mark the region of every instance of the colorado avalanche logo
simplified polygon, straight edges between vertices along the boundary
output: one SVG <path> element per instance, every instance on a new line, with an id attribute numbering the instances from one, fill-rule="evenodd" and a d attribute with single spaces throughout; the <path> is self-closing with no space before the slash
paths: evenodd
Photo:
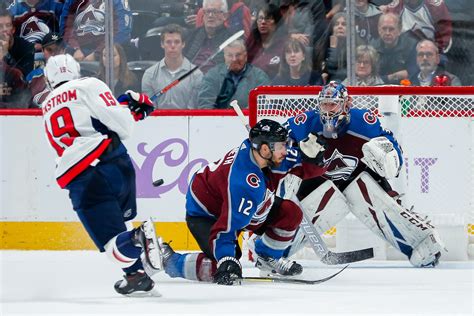
<path id="1" fill-rule="evenodd" d="M 307 115 L 304 113 L 300 113 L 302 114 L 298 114 L 294 119 L 295 126 L 296 125 L 303 124 L 305 123 L 307 119 Z"/>
<path id="2" fill-rule="evenodd" d="M 77 36 L 84 36 L 90 34 L 96 36 L 105 34 L 105 12 L 101 8 L 97 9 L 90 5 L 83 11 L 76 16 L 74 23 L 74 29 L 76 32 Z"/>
<path id="3" fill-rule="evenodd" d="M 364 121 L 371 125 L 375 124 L 375 123 L 377 120 L 376 116 L 374 115 L 370 112 L 365 112 L 367 113 L 364 113 L 363 117 Z"/>
<path id="4" fill-rule="evenodd" d="M 20 36 L 26 40 L 31 43 L 37 43 L 41 42 L 43 38 L 46 34 L 50 32 L 49 27 L 41 20 L 34 16 L 33 16 L 26 20 L 22 25 L 20 32 Z"/>
<path id="5" fill-rule="evenodd" d="M 336 148 L 330 158 L 324 160 L 324 164 L 328 169 L 324 175 L 332 180 L 347 180 L 351 175 L 357 167 L 359 159 L 357 157 L 341 154 Z"/>
<path id="6" fill-rule="evenodd" d="M 260 184 L 260 180 L 261 181 L 257 175 L 253 173 L 252 173 L 248 175 L 247 176 L 246 181 L 250 186 L 254 188 L 258 188 Z"/>

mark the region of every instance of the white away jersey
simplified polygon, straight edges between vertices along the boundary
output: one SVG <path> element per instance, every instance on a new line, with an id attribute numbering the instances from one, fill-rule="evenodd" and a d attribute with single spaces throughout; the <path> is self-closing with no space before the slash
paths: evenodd
<path id="1" fill-rule="evenodd" d="M 105 83 L 95 78 L 88 77 L 67 82 L 55 89 L 42 104 L 43 119 L 48 140 L 57 156 L 56 161 L 57 165 L 55 174 L 58 184 L 63 188 L 72 180 L 89 166 L 96 163 L 111 141 L 107 133 L 114 132 L 122 139 L 128 138 L 132 131 L 134 122 L 133 118 L 128 108 L 121 106 Z"/>

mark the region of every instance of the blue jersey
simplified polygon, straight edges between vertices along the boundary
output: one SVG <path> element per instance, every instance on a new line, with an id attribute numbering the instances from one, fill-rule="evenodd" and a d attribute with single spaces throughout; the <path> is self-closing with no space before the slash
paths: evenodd
<path id="1" fill-rule="evenodd" d="M 381 125 L 377 117 L 367 110 L 357 109 L 350 109 L 350 120 L 338 134 L 338 138 L 334 139 L 325 138 L 328 144 L 328 149 L 325 151 L 323 164 L 324 162 L 323 178 L 332 180 L 337 184 L 346 183 L 357 175 L 367 167 L 360 160 L 363 156 L 362 149 L 362 145 L 371 139 L 381 136 L 386 137 L 393 145 L 398 154 L 401 164 L 403 160 L 401 148 L 391 131 L 384 129 Z M 321 122 L 319 112 L 315 111 L 309 111 L 300 114 L 287 120 L 284 125 L 289 131 L 290 138 L 298 142 L 307 138 L 310 133 L 323 137 L 323 125 Z"/>
<path id="2" fill-rule="evenodd" d="M 279 180 L 289 172 L 296 173 L 301 169 L 301 163 L 297 150 L 289 150 L 286 158 L 278 168 L 268 168 L 260 169 L 253 156 L 250 141 L 247 139 L 237 148 L 230 151 L 221 159 L 199 170 L 194 176 L 188 190 L 186 205 L 187 216 L 211 217 L 216 219 L 216 223 L 212 226 L 210 237 L 210 246 L 217 261 L 226 256 L 236 257 L 236 241 L 239 233 L 244 229 L 251 230 L 256 229 L 264 223 L 268 216 L 275 197 L 275 192 Z"/>

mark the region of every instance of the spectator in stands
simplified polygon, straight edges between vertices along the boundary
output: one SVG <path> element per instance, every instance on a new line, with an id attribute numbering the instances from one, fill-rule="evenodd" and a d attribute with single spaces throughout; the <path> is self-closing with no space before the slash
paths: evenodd
<path id="1" fill-rule="evenodd" d="M 448 72 L 443 69 L 444 67 L 440 66 L 440 54 L 437 46 L 432 40 L 421 40 L 416 47 L 417 56 L 416 58 L 417 64 L 420 70 L 418 73 L 413 75 L 410 79 L 412 85 L 421 86 L 461 86 L 461 82 L 459 78 L 453 74 Z"/>
<path id="2" fill-rule="evenodd" d="M 382 13 L 374 4 L 369 2 L 369 0 L 354 0 L 355 10 L 355 18 L 356 32 L 358 36 L 357 41 L 358 44 L 368 44 L 379 37 L 377 27 L 379 18 Z"/>
<path id="3" fill-rule="evenodd" d="M 127 58 L 124 50 L 122 46 L 118 44 L 114 44 L 113 58 L 114 76 L 114 82 L 112 92 L 113 90 L 115 95 L 119 95 L 124 94 L 126 90 L 140 91 L 140 83 L 138 79 L 133 72 L 130 71 L 127 64 Z M 99 63 L 99 71 L 98 78 L 104 82 L 106 78 L 106 71 L 107 57 L 105 47 L 102 51 L 102 57 Z"/>
<path id="4" fill-rule="evenodd" d="M 280 69 L 278 75 L 273 79 L 272 84 L 277 85 L 303 86 L 308 85 L 322 85 L 323 83 L 321 73 L 316 71 L 312 71 L 310 56 L 308 56 L 306 47 L 298 40 L 293 38 L 288 40 L 284 46 L 284 53 L 282 57 L 282 61 L 280 64 Z"/>
<path id="5" fill-rule="evenodd" d="M 398 16 L 392 13 L 387 13 L 380 16 L 378 25 L 379 39 L 373 41 L 372 46 L 376 49 L 379 54 L 380 62 L 380 75 L 383 81 L 387 84 L 400 84 L 400 80 L 407 79 L 417 71 L 416 58 L 416 48 L 417 40 L 408 32 L 401 34 L 401 21 Z"/>
<path id="6" fill-rule="evenodd" d="M 284 22 L 289 34 L 290 38 L 300 41 L 304 45 L 309 47 L 312 43 L 312 37 L 315 25 L 315 20 L 312 13 L 310 3 L 308 0 L 282 0 L 280 3 L 280 12 L 282 12 Z"/>
<path id="7" fill-rule="evenodd" d="M 229 30 L 232 34 L 237 32 L 244 29 L 245 34 L 245 38 L 248 38 L 251 28 L 251 12 L 245 3 L 241 0 L 229 0 L 228 5 L 230 6 L 229 15 L 228 19 L 223 23 Z M 196 19 L 196 27 L 200 27 L 203 26 L 203 22 L 204 14 L 202 7 L 198 12 Z"/>
<path id="8" fill-rule="evenodd" d="M 450 48 L 452 41 L 452 23 L 450 14 L 446 5 L 443 0 L 394 0 L 389 5 L 379 7 L 385 13 L 389 12 L 394 13 L 400 16 L 402 26 L 401 31 L 403 33 L 409 31 L 413 33 L 419 40 L 424 39 L 432 39 L 438 46 L 442 53 L 446 53 Z"/>
<path id="9" fill-rule="evenodd" d="M 195 65 L 200 65 L 211 56 L 224 41 L 232 35 L 230 31 L 224 26 L 224 22 L 227 18 L 228 14 L 228 8 L 226 0 L 204 0 L 203 4 L 204 22 L 204 26 L 197 29 L 191 33 L 187 41 L 184 55 Z M 224 58 L 222 52 L 206 65 L 204 65 L 200 68 L 203 73 L 205 73 L 215 65 L 223 62 Z"/>
<path id="10" fill-rule="evenodd" d="M 28 85 L 32 98 L 31 102 L 32 106 L 37 107 L 41 107 L 42 102 L 44 101 L 51 91 L 46 84 L 46 79 L 44 75 L 44 66 L 34 69 L 26 78 Z M 54 56 L 65 53 L 65 46 L 62 37 L 58 34 L 60 33 L 52 32 L 47 34 L 43 38 L 41 43 L 42 51 L 44 56 L 45 62 L 52 56 Z"/>
<path id="11" fill-rule="evenodd" d="M 333 17 L 330 24 L 331 35 L 329 37 L 329 46 L 327 50 L 325 64 L 326 62 L 326 67 L 325 71 L 329 80 L 334 80 L 341 81 L 345 79 L 347 75 L 347 51 L 346 46 L 347 24 L 347 20 L 346 13 L 342 12 L 338 12 Z"/>
<path id="12" fill-rule="evenodd" d="M 164 50 L 165 57 L 154 65 L 146 70 L 142 79 L 142 91 L 150 96 L 155 94 L 179 77 L 190 70 L 194 67 L 187 58 L 183 56 L 182 52 L 185 46 L 184 38 L 183 34 L 184 32 L 183 28 L 176 24 L 172 24 L 165 27 L 161 34 L 161 45 Z M 203 76 L 201 70 L 197 70 L 186 78 L 179 84 L 154 101 L 156 107 L 162 109 L 193 109 L 197 108 L 197 95 Z"/>
<path id="13" fill-rule="evenodd" d="M 248 61 L 253 65 L 265 71 L 270 78 L 274 78 L 279 70 L 281 59 L 283 52 L 283 44 L 286 40 L 288 36 L 287 30 L 283 25 L 282 16 L 280 12 L 280 8 L 276 5 L 270 4 L 259 10 L 256 21 L 253 26 L 251 33 L 246 43 L 248 54 Z"/>
<path id="14" fill-rule="evenodd" d="M 16 31 L 15 35 L 21 37 L 34 44 L 36 51 L 41 52 L 41 43 L 45 35 L 51 32 L 59 32 L 59 20 L 62 12 L 63 2 L 56 0 L 25 0 L 23 1 L 16 1 L 9 9 L 13 17 L 13 23 Z"/>
<path id="15" fill-rule="evenodd" d="M 356 48 L 356 68 L 355 66 L 356 83 L 353 85 L 360 86 L 372 86 L 383 85 L 384 83 L 378 74 L 378 70 L 379 66 L 378 62 L 379 60 L 377 51 L 371 46 L 367 45 L 361 45 Z M 342 82 L 344 85 L 348 85 L 348 78 Z"/>
<path id="16" fill-rule="evenodd" d="M 29 93 L 23 75 L 19 69 L 10 66 L 5 62 L 4 57 L 8 52 L 9 42 L 0 38 L 0 108 L 29 108 Z"/>
<path id="17" fill-rule="evenodd" d="M 13 20 L 9 11 L 4 7 L 0 9 L 0 40 L 8 43 L 8 51 L 3 53 L 3 61 L 11 67 L 19 69 L 25 78 L 34 68 L 34 57 L 35 49 L 33 44 L 22 38 L 14 35 L 15 31 L 15 27 L 13 25 Z"/>
<path id="18" fill-rule="evenodd" d="M 100 61 L 102 51 L 105 45 L 105 6 L 103 1 L 93 0 L 65 0 L 60 20 L 60 29 L 68 46 L 67 51 L 78 61 Z M 114 14 L 113 18 L 114 24 L 114 42 L 123 45 L 128 45 L 131 35 L 131 12 L 128 6 L 128 1 L 116 0 L 112 0 L 114 8 Z"/>
<path id="19" fill-rule="evenodd" d="M 248 108 L 248 95 L 249 91 L 261 85 L 268 85 L 270 81 L 267 75 L 260 69 L 248 63 L 246 48 L 243 40 L 239 39 L 228 45 L 224 50 L 225 64 L 217 65 L 204 75 L 202 84 L 198 96 L 199 104 L 199 108 L 207 108 L 222 109 L 229 108 L 229 105 L 232 100 L 237 100 L 242 108 Z"/>

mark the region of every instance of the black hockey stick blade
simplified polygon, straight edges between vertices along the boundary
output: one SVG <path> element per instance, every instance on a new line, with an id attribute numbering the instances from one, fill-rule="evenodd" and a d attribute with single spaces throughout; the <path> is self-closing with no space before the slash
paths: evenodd
<path id="1" fill-rule="evenodd" d="M 351 263 L 373 258 L 374 256 L 373 248 L 367 248 L 365 249 L 357 250 L 353 251 L 337 253 L 329 251 L 320 261 L 324 263 L 330 265 L 344 264 Z"/>
<path id="2" fill-rule="evenodd" d="M 278 283 L 296 284 L 311 285 L 322 283 L 327 281 L 333 278 L 339 274 L 346 269 L 350 265 L 345 265 L 342 269 L 335 273 L 327 277 L 320 279 L 315 279 L 311 280 L 305 279 L 300 279 L 280 277 L 243 277 L 241 280 L 242 283 L 250 282 L 253 283 L 259 282 Z"/>

